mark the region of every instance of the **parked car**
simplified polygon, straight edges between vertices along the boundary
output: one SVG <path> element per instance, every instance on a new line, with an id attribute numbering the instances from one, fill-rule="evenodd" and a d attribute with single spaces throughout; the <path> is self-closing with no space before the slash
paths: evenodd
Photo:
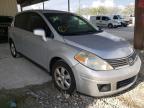
<path id="1" fill-rule="evenodd" d="M 90 22 L 95 25 L 99 27 L 103 27 L 114 28 L 115 26 L 115 28 L 120 26 L 121 24 L 121 23 L 112 19 L 110 18 L 112 17 L 106 16 L 91 16 L 90 18 Z"/>
<path id="2" fill-rule="evenodd" d="M 8 41 L 8 28 L 11 24 L 13 18 L 9 16 L 0 16 L 0 42 L 4 42 Z"/>
<path id="3" fill-rule="evenodd" d="M 112 15 L 111 17 L 112 19 L 121 23 L 121 26 L 126 27 L 130 24 L 130 21 L 124 18 L 120 15 Z"/>
<path id="4" fill-rule="evenodd" d="M 107 33 L 103 31 L 98 30 L 95 26 L 91 25 L 87 20 L 82 17 L 72 13 L 60 11 L 44 10 L 35 10 L 31 11 L 28 11 L 17 14 L 14 21 L 12 25 L 9 29 L 9 41 L 11 53 L 13 57 L 17 57 L 19 53 L 25 56 L 40 65 L 46 69 L 51 73 L 55 85 L 59 90 L 72 94 L 75 90 L 85 94 L 92 96 L 102 96 L 111 95 L 122 91 L 127 89 L 135 83 L 141 65 L 141 61 L 139 57 L 136 53 L 134 49 L 125 40 Z"/>

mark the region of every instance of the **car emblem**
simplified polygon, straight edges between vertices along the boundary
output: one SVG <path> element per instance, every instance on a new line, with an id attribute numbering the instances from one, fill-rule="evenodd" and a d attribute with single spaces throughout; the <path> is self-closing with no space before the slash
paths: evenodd
<path id="1" fill-rule="evenodd" d="M 129 65 L 133 65 L 133 59 L 132 58 L 128 58 Z"/>

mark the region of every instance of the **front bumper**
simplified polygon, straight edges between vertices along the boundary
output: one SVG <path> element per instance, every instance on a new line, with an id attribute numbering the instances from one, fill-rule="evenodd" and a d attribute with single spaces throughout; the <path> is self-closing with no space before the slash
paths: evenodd
<path id="1" fill-rule="evenodd" d="M 120 69 L 117 69 L 109 71 L 95 71 L 88 68 L 80 64 L 77 64 L 77 65 L 73 67 L 73 73 L 74 71 L 77 86 L 77 90 L 82 93 L 88 95 L 96 97 L 106 96 L 115 94 L 120 92 L 128 88 L 134 84 L 137 78 L 137 76 L 139 72 L 141 65 L 141 61 L 139 57 L 138 57 L 134 64 L 131 66 L 124 67 Z M 103 84 L 110 84 L 111 89 L 110 90 L 110 91 L 105 92 L 101 92 L 98 87 L 98 85 L 102 85 Z M 122 86 L 120 87 L 118 87 L 118 83 L 121 82 L 122 84 Z M 132 79 L 131 82 L 130 81 L 127 85 L 127 81 L 130 79 Z M 124 83 L 126 84 L 123 84 Z"/>

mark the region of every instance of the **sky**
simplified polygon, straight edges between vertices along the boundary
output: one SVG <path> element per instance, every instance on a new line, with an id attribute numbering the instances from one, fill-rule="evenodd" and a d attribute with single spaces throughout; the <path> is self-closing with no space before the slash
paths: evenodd
<path id="1" fill-rule="evenodd" d="M 135 0 L 74 0 L 70 0 L 71 7 L 71 11 L 74 12 L 77 10 L 78 10 L 79 6 L 79 1 L 80 1 L 80 8 L 91 7 L 105 6 L 106 7 L 113 7 L 117 6 L 118 7 L 123 8 L 127 5 L 131 4 L 135 4 L 134 3 Z M 68 9 L 68 5 L 67 7 L 68 0 L 50 0 L 46 2 L 45 3 L 45 9 L 61 10 L 67 11 Z M 42 9 L 43 7 L 42 3 L 41 3 L 27 7 L 23 8 L 24 10 L 33 9 Z"/>

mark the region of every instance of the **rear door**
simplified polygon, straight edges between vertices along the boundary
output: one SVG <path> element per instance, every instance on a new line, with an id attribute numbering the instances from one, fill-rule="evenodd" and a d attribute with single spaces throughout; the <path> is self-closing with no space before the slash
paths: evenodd
<path id="1" fill-rule="evenodd" d="M 96 20 L 95 18 L 96 22 L 97 27 L 98 26 L 101 26 L 101 17 L 100 16 L 96 16 Z"/>
<path id="2" fill-rule="evenodd" d="M 102 26 L 108 26 L 108 21 L 109 23 L 108 18 L 109 17 L 103 16 L 102 16 L 102 23 L 101 21 Z"/>
<path id="3" fill-rule="evenodd" d="M 23 39 L 27 34 L 27 29 L 28 17 L 27 13 L 22 13 L 24 14 L 20 14 L 15 17 L 14 25 L 15 26 L 10 29 L 14 29 L 10 31 L 12 31 L 11 34 L 13 36 L 13 40 L 15 44 L 16 48 L 18 52 L 23 53 L 23 48 L 24 44 L 23 46 L 24 42 Z"/>

